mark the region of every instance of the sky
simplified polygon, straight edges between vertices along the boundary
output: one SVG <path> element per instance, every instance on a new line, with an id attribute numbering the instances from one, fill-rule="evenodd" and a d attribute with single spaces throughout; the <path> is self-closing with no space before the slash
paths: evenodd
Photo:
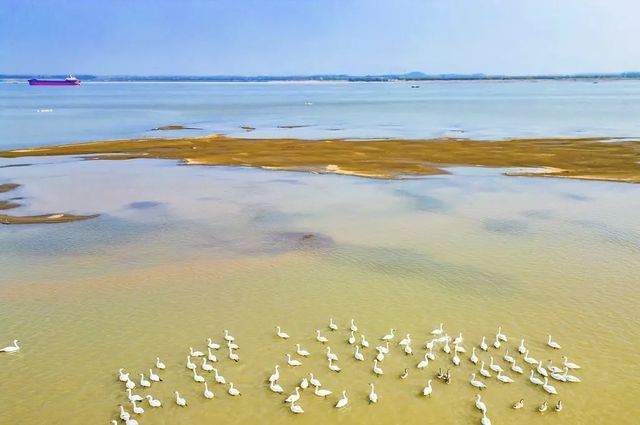
<path id="1" fill-rule="evenodd" d="M 476 73 L 522 75 L 549 73 L 611 72 L 640 70 L 640 38 L 638 34 L 639 0 L 229 0 L 0 0 L 0 73 L 50 74 L 225 75 L 275 75 L 344 74 L 361 75 L 421 71 L 432 74 L 447 73 Z"/>

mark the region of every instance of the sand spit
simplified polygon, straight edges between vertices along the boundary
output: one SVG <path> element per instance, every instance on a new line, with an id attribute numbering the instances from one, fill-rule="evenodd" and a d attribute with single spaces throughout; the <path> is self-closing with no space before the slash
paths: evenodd
<path id="1" fill-rule="evenodd" d="M 118 160 L 143 158 L 174 159 L 186 164 L 255 167 L 266 169 L 344 174 L 364 177 L 388 179 L 446 173 L 445 168 L 456 166 L 473 166 L 523 169 L 508 171 L 507 175 L 568 178 L 640 183 L 640 140 L 601 138 L 570 138 L 514 139 L 494 141 L 446 138 L 417 140 L 357 140 L 246 139 L 212 135 L 213 136 L 178 138 L 115 140 L 4 151 L 0 151 L 0 157 L 12 158 L 34 156 L 78 155 L 98 159 Z"/>

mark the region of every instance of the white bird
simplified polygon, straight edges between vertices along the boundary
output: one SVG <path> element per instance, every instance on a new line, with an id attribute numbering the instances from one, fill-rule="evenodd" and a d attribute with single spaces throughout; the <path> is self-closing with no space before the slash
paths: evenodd
<path id="1" fill-rule="evenodd" d="M 315 385 L 314 394 L 320 397 L 326 397 L 332 394 L 332 391 L 324 389 L 320 389 L 320 387 Z"/>
<path id="2" fill-rule="evenodd" d="M 284 392 L 283 388 L 275 381 L 274 381 L 270 383 L 270 390 L 276 393 L 278 393 L 280 394 Z"/>
<path id="3" fill-rule="evenodd" d="M 231 341 L 228 341 L 227 343 L 227 347 L 232 349 L 234 350 L 239 349 L 239 345 Z"/>
<path id="4" fill-rule="evenodd" d="M 538 361 L 534 358 L 529 356 L 529 350 L 526 350 L 523 360 L 527 363 L 533 365 L 538 363 Z"/>
<path id="5" fill-rule="evenodd" d="M 330 370 L 336 372 L 340 372 L 341 370 L 341 368 L 337 365 L 333 364 L 333 360 L 332 359 L 328 359 L 328 366 Z"/>
<path id="6" fill-rule="evenodd" d="M 486 416 L 486 412 L 483 412 L 483 415 L 481 419 L 481 425 L 491 425 L 491 420 Z"/>
<path id="7" fill-rule="evenodd" d="M 558 381 L 565 382 L 567 381 L 566 377 L 561 373 L 551 372 L 550 374 L 551 378 L 552 378 Z"/>
<path id="8" fill-rule="evenodd" d="M 391 341 L 395 337 L 394 333 L 395 329 L 392 328 L 389 334 L 384 335 L 381 339 L 384 341 Z"/>
<path id="9" fill-rule="evenodd" d="M 495 340 L 493 344 L 493 346 L 497 349 L 499 349 L 501 347 L 501 343 L 498 335 L 496 335 Z"/>
<path id="10" fill-rule="evenodd" d="M 294 393 L 290 395 L 285 399 L 285 403 L 294 403 L 300 399 L 300 393 L 299 391 L 300 387 L 296 387 Z"/>
<path id="11" fill-rule="evenodd" d="M 276 364 L 274 373 L 269 377 L 268 382 L 276 382 L 280 377 L 279 369 L 279 365 L 277 365 Z"/>
<path id="12" fill-rule="evenodd" d="M 504 375 L 502 375 L 502 371 L 499 371 L 497 375 L 497 379 L 504 383 L 513 383 L 514 381 L 511 377 Z"/>
<path id="13" fill-rule="evenodd" d="M 452 362 L 455 366 L 459 366 L 460 364 L 460 359 L 457 352 L 454 352 L 454 356 L 452 358 Z"/>
<path id="14" fill-rule="evenodd" d="M 148 395 L 145 397 L 149 400 L 148 401 L 149 406 L 154 407 L 161 407 L 162 405 L 160 401 L 156 399 L 152 399 L 154 398 L 150 395 Z"/>
<path id="15" fill-rule="evenodd" d="M 19 345 L 18 344 L 19 340 L 15 339 L 14 338 L 13 344 L 0 349 L 0 352 L 14 353 L 19 351 L 20 349 Z"/>
<path id="16" fill-rule="evenodd" d="M 496 372 L 502 372 L 503 370 L 503 368 L 499 365 L 495 363 L 494 364 L 494 360 L 492 356 L 490 356 L 490 366 L 489 364 L 490 369 Z"/>
<path id="17" fill-rule="evenodd" d="M 302 407 L 298 405 L 295 404 L 295 402 L 292 402 L 290 406 L 290 411 L 294 413 L 295 414 L 300 414 L 304 413 L 304 411 Z"/>
<path id="18" fill-rule="evenodd" d="M 504 360 L 509 363 L 513 364 L 515 361 L 515 360 L 510 354 L 509 356 L 509 352 L 508 348 L 507 348 L 503 357 Z"/>
<path id="19" fill-rule="evenodd" d="M 166 368 L 165 364 L 161 361 L 159 357 L 157 357 L 156 360 L 156 368 L 162 370 L 164 370 Z"/>
<path id="20" fill-rule="evenodd" d="M 343 390 L 342 394 L 342 398 L 339 400 L 338 401 L 335 406 L 337 408 L 344 408 L 348 403 L 348 399 L 346 394 L 346 390 Z"/>
<path id="21" fill-rule="evenodd" d="M 559 399 L 554 408 L 554 410 L 557 412 L 561 412 L 563 408 L 562 402 Z"/>
<path id="22" fill-rule="evenodd" d="M 540 360 L 536 368 L 537 372 L 541 375 L 545 377 L 549 376 L 548 375 L 547 371 L 542 365 L 542 361 Z"/>
<path id="23" fill-rule="evenodd" d="M 122 421 L 126 421 L 130 419 L 130 414 L 126 411 L 122 405 L 120 405 L 120 418 Z"/>
<path id="24" fill-rule="evenodd" d="M 356 338 L 353 331 L 351 331 L 350 335 L 347 341 L 350 345 L 352 345 L 356 342 Z"/>
<path id="25" fill-rule="evenodd" d="M 140 385 L 147 388 L 151 387 L 151 383 L 147 380 L 144 378 L 144 374 L 141 373 L 140 376 Z"/>
<path id="26" fill-rule="evenodd" d="M 400 346 L 403 346 L 410 345 L 412 341 L 410 335 L 411 334 L 406 334 L 405 338 L 402 339 L 399 343 Z"/>
<path id="27" fill-rule="evenodd" d="M 129 377 L 129 373 L 124 373 L 124 369 L 120 367 L 119 372 L 119 381 L 124 382 L 126 382 L 130 380 Z"/>
<path id="28" fill-rule="evenodd" d="M 211 349 L 218 350 L 221 346 L 218 344 L 214 342 L 213 342 L 211 338 L 207 338 L 207 347 Z"/>
<path id="29" fill-rule="evenodd" d="M 207 359 L 203 357 L 202 359 L 202 363 L 201 368 L 205 371 L 210 372 L 213 370 L 213 366 L 210 364 L 206 363 L 206 361 Z"/>
<path id="30" fill-rule="evenodd" d="M 300 343 L 296 344 L 296 353 L 300 356 L 306 357 L 310 356 L 310 352 L 309 352 L 306 350 L 301 348 Z"/>
<path id="31" fill-rule="evenodd" d="M 549 364 L 548 362 L 547 368 L 550 372 L 557 373 L 562 373 L 563 371 L 561 368 L 557 367 L 552 364 L 552 360 L 549 360 Z"/>
<path id="32" fill-rule="evenodd" d="M 193 351 L 193 349 L 194 348 L 190 347 L 190 355 L 193 357 L 200 357 L 204 356 L 204 353 L 200 351 Z"/>
<path id="33" fill-rule="evenodd" d="M 202 376 L 197 374 L 197 372 L 194 368 L 193 371 L 193 380 L 200 383 L 205 382 L 205 378 Z"/>
<path id="34" fill-rule="evenodd" d="M 480 374 L 485 377 L 489 378 L 492 376 L 490 372 L 484 368 L 484 361 L 481 362 L 481 367 L 479 371 Z"/>
<path id="35" fill-rule="evenodd" d="M 431 331 L 431 334 L 434 335 L 441 335 L 443 332 L 443 323 L 440 323 L 439 327 L 436 328 Z"/>
<path id="36" fill-rule="evenodd" d="M 515 360 L 512 364 L 511 369 L 513 371 L 520 374 L 523 374 L 523 370 L 520 366 L 516 365 L 516 364 Z"/>
<path id="37" fill-rule="evenodd" d="M 355 359 L 360 361 L 364 361 L 364 356 L 359 350 L 359 346 L 356 346 L 355 349 L 354 357 Z"/>
<path id="38" fill-rule="evenodd" d="M 411 345 L 408 345 L 408 344 L 404 346 L 404 351 L 406 355 L 412 355 L 413 353 L 413 351 Z"/>
<path id="39" fill-rule="evenodd" d="M 217 383 L 222 384 L 226 384 L 226 380 L 225 380 L 224 376 L 223 376 L 219 374 L 217 369 L 215 367 L 213 370 L 215 375 L 214 378 Z"/>
<path id="40" fill-rule="evenodd" d="M 292 359 L 290 354 L 288 352 L 286 355 L 288 365 L 294 367 L 301 366 L 302 364 L 303 363 L 296 359 Z"/>
<path id="41" fill-rule="evenodd" d="M 229 342 L 233 342 L 235 339 L 234 337 L 229 334 L 228 330 L 225 329 L 224 332 L 224 339 Z"/>
<path id="42" fill-rule="evenodd" d="M 374 384 L 372 383 L 369 384 L 370 386 L 369 401 L 372 403 L 377 403 L 378 399 L 378 396 L 376 392 L 375 391 Z"/>
<path id="43" fill-rule="evenodd" d="M 462 343 L 463 341 L 462 333 L 460 332 L 458 336 L 453 340 L 453 344 L 456 345 L 456 344 L 458 345 Z"/>
<path id="44" fill-rule="evenodd" d="M 538 407 L 538 411 L 541 413 L 544 413 L 548 408 L 547 401 L 545 401 Z"/>
<path id="45" fill-rule="evenodd" d="M 304 413 L 304 409 L 300 406 L 298 406 L 294 401 L 288 409 L 297 414 L 300 413 Z"/>
<path id="46" fill-rule="evenodd" d="M 229 395 L 233 396 L 237 396 L 241 395 L 240 391 L 236 388 L 235 388 L 233 383 L 231 382 L 230 381 L 228 392 Z"/>
<path id="47" fill-rule="evenodd" d="M 129 401 L 143 401 L 144 399 L 140 396 L 136 394 L 132 394 L 132 393 L 131 389 L 126 389 Z"/>
<path id="48" fill-rule="evenodd" d="M 436 357 L 434 353 L 433 352 L 432 348 L 430 348 L 426 355 L 427 355 L 428 359 L 434 361 Z"/>
<path id="49" fill-rule="evenodd" d="M 214 394 L 213 392 L 209 390 L 208 385 L 205 381 L 204 386 L 204 390 L 203 394 L 205 398 L 209 399 L 213 399 L 214 398 Z"/>
<path id="50" fill-rule="evenodd" d="M 544 377 L 543 388 L 547 393 L 553 394 L 557 394 L 557 391 L 554 386 L 549 384 L 548 382 L 548 378 L 546 377 Z"/>
<path id="51" fill-rule="evenodd" d="M 305 389 L 309 387 L 309 382 L 305 376 L 301 381 L 299 385 L 299 386 L 301 389 Z"/>
<path id="52" fill-rule="evenodd" d="M 424 359 L 417 364 L 417 368 L 419 369 L 423 369 L 427 367 L 429 362 L 427 355 L 425 352 Z"/>
<path id="53" fill-rule="evenodd" d="M 521 339 L 520 344 L 518 348 L 518 352 L 521 354 L 525 354 L 525 353 L 527 350 L 524 343 L 524 339 Z"/>
<path id="54" fill-rule="evenodd" d="M 568 374 L 568 369 L 569 368 L 565 367 L 563 376 L 567 382 L 568 382 L 578 383 L 582 381 L 577 377 Z"/>
<path id="55" fill-rule="evenodd" d="M 425 343 L 425 348 L 430 350 L 434 348 L 436 341 L 436 339 L 432 339 L 426 342 Z"/>
<path id="56" fill-rule="evenodd" d="M 365 337 L 362 333 L 361 336 L 361 346 L 368 349 L 369 345 L 368 341 L 366 341 Z"/>
<path id="57" fill-rule="evenodd" d="M 466 349 L 458 344 L 459 343 L 454 343 L 454 351 L 460 353 L 466 353 Z"/>
<path id="58" fill-rule="evenodd" d="M 351 319 L 350 326 L 350 330 L 357 333 L 358 329 L 354 322 L 354 319 Z"/>
<path id="59" fill-rule="evenodd" d="M 445 341 L 445 345 L 443 347 L 443 351 L 447 354 L 449 354 L 451 351 L 449 344 L 449 342 L 447 341 Z"/>
<path id="60" fill-rule="evenodd" d="M 483 335 L 482 340 L 479 346 L 483 351 L 488 351 L 488 346 L 486 342 L 486 339 Z"/>
<path id="61" fill-rule="evenodd" d="M 189 369 L 193 370 L 196 369 L 196 365 L 191 360 L 191 356 L 187 356 L 186 368 Z"/>
<path id="62" fill-rule="evenodd" d="M 477 356 L 475 351 L 475 347 L 472 347 L 472 353 L 469 359 L 473 364 L 477 364 L 478 360 L 479 360 Z"/>
<path id="63" fill-rule="evenodd" d="M 314 377 L 313 373 L 309 373 L 310 377 L 309 382 L 314 386 L 322 386 L 321 382 L 316 378 Z"/>
<path id="64" fill-rule="evenodd" d="M 329 341 L 328 340 L 326 337 L 325 337 L 321 335 L 320 330 L 316 330 L 316 339 L 317 341 L 322 343 L 323 344 Z"/>
<path id="65" fill-rule="evenodd" d="M 580 369 L 581 367 L 575 363 L 568 362 L 568 360 L 567 356 L 563 356 L 563 364 L 566 368 L 571 369 Z"/>
<path id="66" fill-rule="evenodd" d="M 328 345 L 326 348 L 326 352 L 327 358 L 336 361 L 338 361 L 338 356 L 334 353 L 332 353 L 330 348 Z"/>
<path id="67" fill-rule="evenodd" d="M 512 405 L 512 408 L 515 409 L 522 409 L 524 406 L 524 399 L 520 399 L 520 400 Z"/>
<path id="68" fill-rule="evenodd" d="M 481 396 L 480 394 L 476 394 L 476 396 L 475 407 L 479 410 L 484 413 L 486 413 L 487 408 L 485 403 L 481 400 Z"/>
<path id="69" fill-rule="evenodd" d="M 234 353 L 232 348 L 230 346 L 229 348 L 229 358 L 234 361 L 237 362 L 239 361 L 239 355 L 236 353 Z"/>
<path id="70" fill-rule="evenodd" d="M 132 380 L 128 380 L 125 384 L 126 388 L 129 389 L 134 389 L 136 385 L 135 384 Z"/>
<path id="71" fill-rule="evenodd" d="M 211 352 L 211 348 L 209 347 L 206 349 L 208 350 L 207 359 L 212 362 L 216 362 L 218 361 L 216 355 Z"/>
<path id="72" fill-rule="evenodd" d="M 176 399 L 176 403 L 178 406 L 185 407 L 187 406 L 187 403 L 185 398 L 181 397 L 178 391 L 175 391 Z"/>
<path id="73" fill-rule="evenodd" d="M 159 375 L 155 374 L 152 370 L 153 369 L 149 369 L 149 379 L 153 382 L 159 382 L 162 380 Z"/>
<path id="74" fill-rule="evenodd" d="M 289 335 L 281 330 L 280 326 L 276 326 L 277 332 L 277 336 L 283 339 L 288 339 L 289 337 Z"/>
<path id="75" fill-rule="evenodd" d="M 130 419 L 126 421 L 125 420 L 125 425 L 139 425 L 138 421 L 134 419 Z"/>
<path id="76" fill-rule="evenodd" d="M 476 379 L 476 374 L 472 372 L 471 377 L 470 384 L 475 387 L 481 389 L 486 388 L 486 385 L 481 381 Z"/>
<path id="77" fill-rule="evenodd" d="M 132 401 L 132 411 L 136 414 L 140 415 L 144 413 L 144 408 L 137 406 L 135 401 Z"/>
<path id="78" fill-rule="evenodd" d="M 547 345 L 552 348 L 556 349 L 560 349 L 561 348 L 560 344 L 555 341 L 553 341 L 551 335 L 548 335 Z"/>
<path id="79" fill-rule="evenodd" d="M 543 381 L 538 378 L 539 377 L 534 376 L 534 370 L 531 370 L 530 379 L 529 377 L 530 382 L 531 382 L 536 385 L 542 385 L 544 384 Z"/>
<path id="80" fill-rule="evenodd" d="M 374 361 L 373 372 L 377 375 L 379 376 L 383 374 L 383 370 L 378 365 L 378 361 L 376 358 Z"/>
<path id="81" fill-rule="evenodd" d="M 338 330 L 338 326 L 334 323 L 332 318 L 330 318 L 329 327 L 329 329 L 333 331 Z"/>
<path id="82" fill-rule="evenodd" d="M 382 362 L 384 360 L 384 356 L 385 357 L 383 352 L 378 352 L 377 356 L 376 354 L 376 359 L 380 362 Z"/>
<path id="83" fill-rule="evenodd" d="M 423 389 L 423 396 L 431 396 L 433 391 L 431 383 L 433 382 L 431 381 L 433 380 L 429 379 L 426 386 Z"/>
<path id="84" fill-rule="evenodd" d="M 502 330 L 501 325 L 498 329 L 498 330 L 496 335 L 499 340 L 506 342 L 508 341 L 508 339 L 506 335 L 502 333 Z"/>

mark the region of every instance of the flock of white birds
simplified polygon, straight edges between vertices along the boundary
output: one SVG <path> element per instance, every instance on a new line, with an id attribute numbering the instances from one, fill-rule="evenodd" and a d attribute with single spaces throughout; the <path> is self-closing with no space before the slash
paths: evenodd
<path id="1" fill-rule="evenodd" d="M 517 376 L 527 377 L 530 382 L 552 396 L 558 394 L 556 387 L 550 383 L 550 378 L 559 383 L 577 383 L 581 380 L 569 372 L 581 367 L 562 356 L 562 367 L 555 366 L 550 359 L 547 365 L 531 356 L 523 338 L 519 342 L 517 352 L 530 369 L 526 372 L 506 346 L 502 358 L 509 365 L 510 373 L 496 362 L 493 355 L 489 355 L 488 369 L 478 355 L 493 350 L 500 350 L 508 338 L 499 326 L 491 345 L 484 336 L 479 344 L 471 347 L 471 351 L 466 360 L 480 367 L 478 371 L 471 374 L 469 384 L 480 390 L 485 389 L 493 375 L 502 384 L 512 383 Z M 224 385 L 228 395 L 234 397 L 241 396 L 241 391 L 225 378 L 214 365 L 217 361 L 221 348 L 232 361 L 239 362 L 238 347 L 234 337 L 225 329 L 223 336 L 224 344 L 218 344 L 208 337 L 206 352 L 195 350 L 190 346 L 185 365 L 195 382 L 202 385 L 202 397 L 213 400 L 214 394 L 208 382 Z M 141 372 L 133 379 L 122 367 L 118 372 L 118 380 L 123 383 L 133 414 L 141 416 L 144 412 L 143 401 L 150 408 L 158 408 L 163 406 L 162 402 L 150 394 L 143 396 L 133 393 L 137 386 L 148 389 L 162 380 L 159 374 L 167 368 L 160 358 L 156 358 L 155 367 L 148 370 L 148 376 Z M 462 333 L 453 338 L 445 333 L 442 323 L 430 332 L 431 336 L 424 344 L 425 353 L 415 367 L 419 369 L 426 369 L 430 361 L 434 361 L 439 350 L 447 357 L 453 367 L 460 366 L 463 355 L 467 354 Z M 389 333 L 380 338 L 381 344 L 375 347 L 370 357 L 372 361 L 372 372 L 376 377 L 384 374 L 382 366 L 386 355 L 390 355 L 392 344 L 408 355 L 414 354 L 410 333 L 399 339 L 392 328 Z M 301 404 L 302 392 L 312 386 L 314 395 L 327 398 L 334 392 L 323 387 L 319 379 L 311 373 L 302 378 L 289 396 L 284 400 L 292 414 L 301 414 L 305 412 Z M 353 347 L 353 357 L 356 361 L 365 362 L 365 351 L 371 347 L 364 334 L 359 333 L 353 318 L 349 324 L 347 343 Z M 316 341 L 322 344 L 329 372 L 340 372 L 339 357 L 327 344 L 329 339 L 316 329 Z M 313 354 L 296 343 L 295 357 L 290 353 L 286 354 L 288 366 L 293 369 L 302 365 L 302 361 Z M 280 365 L 275 365 L 274 371 L 266 380 L 269 390 L 282 395 L 286 391 L 278 382 L 280 378 Z M 491 421 L 487 415 L 488 409 L 480 394 L 476 394 L 475 406 L 481 414 L 480 425 L 490 425 Z M 121 403 L 119 407 L 119 418 L 127 425 L 138 425 L 137 421 Z M 344 389 L 334 406 L 339 409 L 346 407 L 350 401 Z M 369 403 L 378 403 L 379 399 L 374 384 L 370 382 L 368 396 Z M 450 372 L 440 369 L 435 377 L 448 383 L 452 380 Z M 423 396 L 430 397 L 433 393 L 432 379 L 428 379 L 422 391 Z M 182 408 L 189 404 L 179 391 L 175 391 L 175 403 Z M 562 347 L 549 335 L 545 345 L 557 351 Z M 13 345 L 2 348 L 0 352 L 19 352 L 18 340 L 14 340 Z M 277 325 L 275 336 L 285 340 L 291 337 Z M 551 408 L 557 412 L 563 411 L 563 403 L 558 400 Z M 338 325 L 330 318 L 328 327 L 331 332 L 339 330 Z M 545 401 L 536 408 L 542 414 L 550 408 Z M 526 405 L 522 399 L 513 404 L 513 409 L 522 409 Z M 405 379 L 410 371 L 406 369 L 399 377 Z M 117 420 L 112 420 L 112 424 L 117 424 Z"/>

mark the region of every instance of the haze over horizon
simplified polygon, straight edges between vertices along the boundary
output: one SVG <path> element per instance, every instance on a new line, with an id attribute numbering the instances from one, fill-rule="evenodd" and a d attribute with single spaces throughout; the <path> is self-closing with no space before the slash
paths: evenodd
<path id="1" fill-rule="evenodd" d="M 640 70 L 640 45 L 637 41 L 635 17 L 640 16 L 640 2 L 629 0 L 600 1 L 594 0 L 525 0 L 517 2 L 461 0 L 448 2 L 429 0 L 403 0 L 391 2 L 358 0 L 297 1 L 293 0 L 258 1 L 151 0 L 98 2 L 82 2 L 43 0 L 0 0 L 0 74 L 180 75 L 236 75 L 240 76 L 344 74 L 357 75 L 394 74 L 418 71 L 428 74 L 473 74 L 526 75 L 622 72 Z"/>

